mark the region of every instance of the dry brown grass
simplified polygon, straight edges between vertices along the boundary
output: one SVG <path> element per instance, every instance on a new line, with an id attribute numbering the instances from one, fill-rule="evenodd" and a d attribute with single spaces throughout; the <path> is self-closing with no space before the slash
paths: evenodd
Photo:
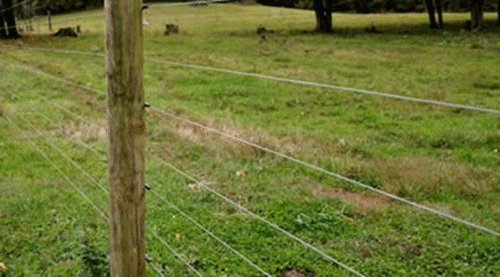
<path id="1" fill-rule="evenodd" d="M 416 157 L 399 160 L 394 160 L 372 163 L 375 170 L 380 171 L 386 181 L 383 185 L 384 190 L 403 196 L 416 192 L 425 195 L 430 195 L 441 192 L 445 193 L 449 193 L 460 196 L 478 196 L 491 191 L 494 180 L 498 180 L 498 175 L 486 169 L 475 169 L 470 166 L 450 161 L 439 161 Z"/>
<path id="2" fill-rule="evenodd" d="M 375 210 L 379 210 L 387 206 L 390 200 L 385 197 L 378 197 L 368 196 L 362 193 L 352 192 L 346 191 L 341 188 L 314 188 L 313 190 L 315 194 L 319 194 L 324 197 L 330 198 L 341 199 L 346 201 L 350 204 L 354 204 L 360 211 L 365 212 Z"/>
<path id="3" fill-rule="evenodd" d="M 161 134 L 165 132 L 172 132 L 180 137 L 187 139 L 194 143 L 201 144 L 208 146 L 220 156 L 227 156 L 231 157 L 236 156 L 257 157 L 261 155 L 261 151 L 252 147 L 225 137 L 209 133 L 207 129 L 171 120 L 167 117 L 156 113 L 150 113 L 149 116 L 155 121 L 159 123 L 159 130 L 150 138 L 154 141 L 161 141 Z M 183 117 L 198 122 L 207 127 L 215 129 L 236 137 L 273 149 L 277 149 L 288 154 L 293 155 L 298 153 L 306 148 L 312 148 L 312 142 L 306 142 L 304 138 L 297 135 L 277 138 L 259 129 L 250 129 L 239 126 L 230 126 L 226 124 L 222 124 L 210 118 L 205 117 L 202 119 L 194 119 L 190 116 L 177 114 Z"/>
<path id="4" fill-rule="evenodd" d="M 105 120 L 101 120 L 94 122 L 97 126 L 87 123 L 70 122 L 69 124 L 63 126 L 63 128 L 56 131 L 55 133 L 65 138 L 72 138 L 82 140 L 88 140 L 93 139 L 101 142 L 107 140 L 107 133 L 106 122 Z"/>
<path id="5" fill-rule="evenodd" d="M 499 174 L 487 169 L 479 168 L 449 160 L 433 160 L 417 156 L 400 159 L 389 159 L 352 157 L 352 155 L 344 152 L 342 140 L 336 143 L 329 142 L 328 145 L 320 145 L 320 142 L 306 139 L 298 135 L 289 136 L 278 138 L 260 130 L 222 124 L 212 119 L 206 117 L 200 120 L 196 118 L 192 119 L 208 127 L 216 129 L 237 137 L 273 149 L 277 149 L 294 157 L 306 155 L 314 160 L 315 151 L 326 151 L 339 154 L 331 157 L 331 161 L 344 163 L 346 170 L 343 174 L 351 178 L 402 197 L 419 197 L 426 198 L 431 197 L 437 193 L 451 194 L 460 197 L 477 197 L 489 192 L 494 189 L 492 184 L 499 178 Z M 232 158 L 239 157 L 254 158 L 259 157 L 263 154 L 257 149 L 218 135 L 213 135 L 206 129 L 178 122 L 156 113 L 150 113 L 151 118 L 160 124 L 152 139 L 162 143 L 161 133 L 170 132 L 194 143 L 206 146 L 220 158 Z M 334 189 L 311 187 L 310 190 L 328 197 L 340 198 L 353 202 L 359 202 L 358 208 L 365 211 L 384 206 L 388 202 L 384 199 L 367 197 L 361 194 Z M 187 118 L 194 118 L 179 111 L 178 115 Z M 309 149 L 306 154 L 303 149 Z M 418 202 L 422 199 L 414 199 Z"/>

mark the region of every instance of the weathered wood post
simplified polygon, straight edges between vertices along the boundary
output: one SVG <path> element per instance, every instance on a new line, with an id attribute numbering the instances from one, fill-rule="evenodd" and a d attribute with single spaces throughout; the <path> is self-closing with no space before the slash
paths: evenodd
<path id="1" fill-rule="evenodd" d="M 144 183 L 144 155 L 146 128 L 144 116 L 143 61 L 142 4 L 142 0 L 105 0 L 106 28 L 106 69 L 108 104 L 108 132 L 109 137 L 108 154 L 109 206 L 110 248 L 110 268 L 112 277 L 145 276 L 145 246 L 144 242 L 145 222 Z"/>
<path id="2" fill-rule="evenodd" d="M 51 12 L 49 11 L 47 12 L 48 16 L 48 26 L 50 31 L 52 31 L 52 27 L 51 16 Z"/>

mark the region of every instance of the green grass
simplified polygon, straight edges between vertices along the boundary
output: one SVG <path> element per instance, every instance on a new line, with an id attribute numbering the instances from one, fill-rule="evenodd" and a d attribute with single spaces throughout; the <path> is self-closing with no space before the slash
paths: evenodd
<path id="1" fill-rule="evenodd" d="M 153 105 L 285 153 L 356 180 L 495 230 L 500 230 L 500 137 L 499 116 L 246 77 L 146 63 L 144 75 L 146 98 Z M 144 27 L 146 57 L 278 76 L 489 108 L 500 109 L 499 29 L 493 27 L 495 14 L 485 14 L 487 29 L 473 33 L 459 30 L 469 14 L 445 14 L 445 30 L 428 30 L 426 14 L 334 15 L 334 34 L 314 34 L 314 16 L 312 12 L 256 6 L 214 5 L 206 7 L 179 7 L 146 10 L 145 19 L 152 24 Z M 105 118 L 106 97 L 19 69 L 21 64 L 105 91 L 105 76 L 103 58 L 26 50 L 23 46 L 89 51 L 103 48 L 103 17 L 99 16 L 61 23 L 55 26 L 82 25 L 83 35 L 76 39 L 52 38 L 41 28 L 17 41 L 1 41 L 0 129 L 0 185 L 0 261 L 8 266 L 4 276 L 106 276 L 107 224 L 55 169 L 31 146 L 30 141 L 47 154 L 103 212 L 107 210 L 107 196 L 47 142 L 55 144 L 97 180 L 106 185 L 106 161 L 72 141 L 79 138 L 106 155 Z M 320 173 L 155 114 L 148 111 L 148 148 L 218 191 L 296 235 L 367 276 L 497 276 L 500 272 L 500 240 L 493 236 L 383 198 Z M 157 191 L 272 275 L 280 268 L 295 266 L 312 269 L 320 276 L 350 276 L 346 271 L 328 262 L 310 250 L 239 211 L 147 156 L 147 181 Z M 205 276 L 259 276 L 257 271 L 149 193 L 147 197 L 147 227 L 155 230 Z M 167 276 L 191 276 L 187 268 L 148 233 L 147 252 Z M 46 98 L 98 124 L 99 129 L 77 119 L 47 102 Z M 182 32 L 174 36 L 163 36 L 163 24 L 176 21 Z M 272 30 L 267 42 L 260 42 L 255 32 L 260 25 Z M 60 129 L 32 110 L 32 106 L 64 127 Z M 363 31 L 373 23 L 383 34 L 368 34 Z M 58 19 L 89 14 L 93 12 L 53 17 Z M 22 129 L 17 130 L 6 117 Z"/>

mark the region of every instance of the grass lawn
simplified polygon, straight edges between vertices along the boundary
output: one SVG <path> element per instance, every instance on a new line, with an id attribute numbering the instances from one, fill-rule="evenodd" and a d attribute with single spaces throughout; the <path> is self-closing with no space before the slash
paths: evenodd
<path id="1" fill-rule="evenodd" d="M 189 69 L 146 61 L 144 76 L 146 100 L 156 107 L 259 144 L 375 187 L 497 231 L 500 227 L 500 132 L 498 115 L 449 108 L 203 70 Z M 97 209 L 107 213 L 107 194 L 97 185 L 107 188 L 106 98 L 101 94 L 66 84 L 25 69 L 38 70 L 105 92 L 104 58 L 100 57 L 31 50 L 27 47 L 103 52 L 103 16 L 93 11 L 54 17 L 54 28 L 81 25 L 82 35 L 77 38 L 49 37 L 45 19 L 35 20 L 35 31 L 13 41 L 0 41 L 0 161 L 0 261 L 8 267 L 0 276 L 107 276 L 108 224 L 73 187 L 85 194 Z M 215 67 L 495 109 L 500 109 L 500 28 L 493 26 L 497 15 L 485 13 L 485 30 L 471 33 L 460 30 L 470 14 L 444 14 L 445 29 L 429 31 L 426 14 L 384 14 L 362 15 L 334 14 L 334 34 L 312 33 L 316 23 L 313 12 L 271 7 L 226 4 L 195 7 L 152 8 L 145 11 L 144 41 L 146 58 Z M 391 200 L 335 178 L 150 111 L 148 115 L 148 153 L 154 153 L 229 198 L 297 236 L 366 276 L 498 276 L 500 272 L 500 238 Z M 157 192 L 274 277 L 285 267 L 309 268 L 320 276 L 354 276 L 324 259 L 320 255 L 221 200 L 192 181 L 175 172 L 147 154 L 147 181 Z M 147 253 L 165 276 L 196 276 L 148 231 L 155 231 L 204 276 L 262 276 L 254 268 L 147 191 Z M 163 36 L 165 23 L 179 23 L 179 35 Z M 271 31 L 266 41 L 260 42 L 255 30 L 263 26 Z M 373 34 L 363 31 L 372 24 L 383 33 Z M 150 267 L 147 276 L 157 276 Z"/>

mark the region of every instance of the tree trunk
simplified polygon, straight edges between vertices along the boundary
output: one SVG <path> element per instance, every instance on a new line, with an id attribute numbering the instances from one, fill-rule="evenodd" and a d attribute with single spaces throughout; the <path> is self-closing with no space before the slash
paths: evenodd
<path id="1" fill-rule="evenodd" d="M 495 25 L 498 26 L 500 26 L 500 0 L 498 0 L 497 5 L 497 21 Z"/>
<path id="2" fill-rule="evenodd" d="M 13 39 L 22 37 L 18 33 L 17 29 L 15 16 L 14 9 L 10 7 L 12 7 L 12 0 L 5 0 L 1 1 L 3 2 L 4 9 L 8 9 L 4 12 L 5 19 L 8 27 L 8 36 L 6 37 Z"/>
<path id="3" fill-rule="evenodd" d="M 331 32 L 332 30 L 332 12 L 333 0 L 326 0 L 325 11 L 324 23 L 325 27 L 324 31 L 327 32 Z"/>
<path id="4" fill-rule="evenodd" d="M 4 17 L 3 12 L 0 12 L 0 38 L 6 38 L 7 36 L 7 32 Z M 0 6 L 0 9 L 2 9 L 4 8 Z"/>
<path id="5" fill-rule="evenodd" d="M 325 24 L 324 26 L 325 21 L 324 18 L 325 10 L 323 4 L 323 0 L 314 0 L 314 6 L 317 24 L 316 30 L 319 31 L 324 31 L 325 29 Z"/>
<path id="6" fill-rule="evenodd" d="M 442 8 L 442 4 L 441 0 L 435 0 L 436 4 L 436 7 L 438 15 L 439 28 L 443 28 L 443 23 Z"/>
<path id="7" fill-rule="evenodd" d="M 425 1 L 426 3 L 428 12 L 430 21 L 430 27 L 431 29 L 435 29 L 439 27 L 438 26 L 436 22 L 435 14 L 434 5 L 432 0 L 427 0 Z"/>
<path id="8" fill-rule="evenodd" d="M 484 0 L 472 0 L 471 11 L 471 30 L 474 30 L 481 29 L 482 20 L 483 18 L 483 14 Z"/>

